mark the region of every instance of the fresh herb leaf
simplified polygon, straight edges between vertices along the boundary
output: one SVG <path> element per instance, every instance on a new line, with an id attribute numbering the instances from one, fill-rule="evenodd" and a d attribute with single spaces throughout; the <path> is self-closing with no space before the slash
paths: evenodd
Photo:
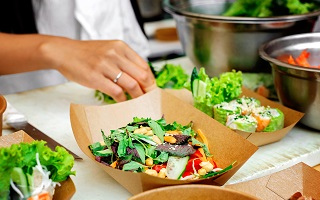
<path id="1" fill-rule="evenodd" d="M 208 147 L 203 143 L 199 141 L 193 137 L 192 136 L 191 142 L 192 140 L 192 145 L 198 145 L 202 147 L 204 151 L 204 153 L 205 153 L 207 157 L 211 157 L 212 156 L 208 149 Z"/>
<path id="2" fill-rule="evenodd" d="M 156 164 L 160 163 L 164 163 L 168 161 L 169 155 L 169 153 L 165 152 L 161 152 L 160 155 L 153 159 L 153 162 Z"/>
<path id="3" fill-rule="evenodd" d="M 119 145 L 118 148 L 117 153 L 119 157 L 122 157 L 126 155 L 126 150 L 129 145 L 128 139 L 127 139 L 123 137 L 123 139 L 119 141 Z"/>
<path id="4" fill-rule="evenodd" d="M 141 144 L 135 143 L 134 142 L 134 146 L 138 153 L 142 163 L 145 164 L 145 152 L 144 148 Z"/>
<path id="5" fill-rule="evenodd" d="M 203 178 L 207 178 L 212 177 L 217 175 L 222 174 L 228 171 L 234 167 L 232 166 L 236 163 L 235 162 L 225 168 L 219 171 L 214 171 L 208 172 L 205 176 L 204 174 Z"/>
<path id="6" fill-rule="evenodd" d="M 111 137 L 107 137 L 102 129 L 101 131 L 103 139 L 104 142 L 109 149 L 110 149 L 113 142 L 114 142 L 112 138 Z"/>
<path id="7" fill-rule="evenodd" d="M 104 149 L 104 145 L 103 147 L 100 142 L 96 142 L 94 143 L 90 145 L 89 144 L 89 149 L 93 152 L 99 151 Z"/>
<path id="8" fill-rule="evenodd" d="M 153 158 L 157 157 L 156 156 L 156 150 L 155 152 L 156 146 L 150 145 L 148 145 L 146 149 L 146 156 Z"/>
<path id="9" fill-rule="evenodd" d="M 143 170 L 145 166 L 143 165 L 138 162 L 134 161 L 130 161 L 129 163 L 123 165 L 123 170 L 126 171 L 136 171 Z"/>
<path id="10" fill-rule="evenodd" d="M 104 156 L 105 157 L 113 155 L 113 154 L 112 150 L 108 149 L 103 149 L 105 150 L 101 150 L 93 152 L 94 155 L 97 156 Z"/>
<path id="11" fill-rule="evenodd" d="M 161 126 L 155 121 L 153 120 L 149 120 L 151 121 L 148 121 L 149 126 L 151 127 L 155 135 L 159 137 L 160 140 L 163 144 L 164 140 L 164 137 L 165 133 Z"/>

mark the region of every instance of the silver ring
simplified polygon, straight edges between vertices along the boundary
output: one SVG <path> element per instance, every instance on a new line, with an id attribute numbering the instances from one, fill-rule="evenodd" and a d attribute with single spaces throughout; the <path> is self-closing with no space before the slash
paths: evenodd
<path id="1" fill-rule="evenodd" d="M 119 72 L 119 73 L 113 81 L 115 83 L 117 83 L 119 79 L 122 75 L 122 71 Z"/>

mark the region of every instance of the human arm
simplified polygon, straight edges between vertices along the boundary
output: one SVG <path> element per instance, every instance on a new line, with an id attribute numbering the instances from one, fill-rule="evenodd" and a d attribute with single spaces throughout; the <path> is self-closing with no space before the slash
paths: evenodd
<path id="1" fill-rule="evenodd" d="M 26 35 L 22 35 L 6 34 L 0 33 L 0 74 L 8 74 L 45 69 L 55 69 L 61 72 L 68 79 L 79 83 L 85 86 L 99 90 L 111 96 L 117 101 L 122 101 L 127 100 L 123 91 L 127 91 L 133 98 L 141 95 L 156 86 L 155 81 L 151 71 L 148 65 L 141 57 L 122 41 L 115 40 L 95 41 L 84 41 L 72 40 L 67 38 L 34 34 Z M 116 84 L 113 81 L 120 71 L 124 72 Z"/>

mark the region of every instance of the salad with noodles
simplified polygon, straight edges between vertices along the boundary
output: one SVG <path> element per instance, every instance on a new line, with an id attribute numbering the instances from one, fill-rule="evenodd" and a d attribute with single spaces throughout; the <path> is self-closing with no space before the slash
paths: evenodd
<path id="1" fill-rule="evenodd" d="M 54 152 L 47 146 L 45 141 L 34 141 L 30 143 L 26 143 L 14 144 L 9 147 L 0 148 L 0 200 L 14 199 L 37 200 L 48 200 L 52 199 L 56 186 L 60 185 L 60 182 L 64 181 L 71 175 L 75 175 L 75 171 L 71 170 L 74 163 L 74 157 L 66 151 L 63 147 L 57 146 Z"/>

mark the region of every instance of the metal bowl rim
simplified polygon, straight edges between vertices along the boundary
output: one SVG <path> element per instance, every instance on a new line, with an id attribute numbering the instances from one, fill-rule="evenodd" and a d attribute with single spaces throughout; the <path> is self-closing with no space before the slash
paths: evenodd
<path id="1" fill-rule="evenodd" d="M 310 37 L 319 37 L 320 40 L 320 32 L 318 33 L 311 33 L 297 34 L 283 37 L 277 38 L 266 43 L 261 45 L 259 48 L 259 53 L 261 57 L 262 58 L 267 61 L 271 62 L 279 66 L 280 66 L 292 69 L 311 72 L 316 72 L 320 73 L 320 69 L 311 68 L 293 65 L 283 62 L 277 59 L 270 56 L 266 51 L 267 48 L 279 42 L 287 40 L 298 39 Z"/>
<path id="2" fill-rule="evenodd" d="M 281 22 L 289 22 L 298 21 L 313 17 L 318 16 L 320 15 L 320 9 L 316 10 L 317 11 L 306 13 L 308 14 L 291 15 L 287 15 L 271 17 L 257 18 L 259 17 L 233 17 L 217 15 L 212 15 L 195 13 L 187 11 L 182 11 L 177 8 L 169 3 L 169 0 L 164 0 L 163 2 L 164 10 L 169 13 L 173 15 L 179 15 L 187 17 L 200 19 L 205 20 L 222 21 L 228 23 L 260 23 Z"/>

